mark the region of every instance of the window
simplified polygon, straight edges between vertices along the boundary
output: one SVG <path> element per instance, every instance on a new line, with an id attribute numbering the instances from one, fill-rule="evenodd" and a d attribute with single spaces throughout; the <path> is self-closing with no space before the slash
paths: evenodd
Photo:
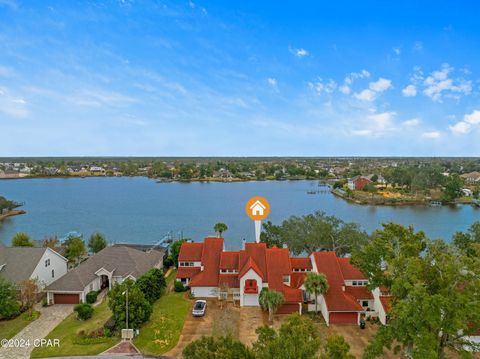
<path id="1" fill-rule="evenodd" d="M 45 267 L 48 267 L 50 264 L 50 259 L 46 259 L 45 262 Z"/>
<path id="2" fill-rule="evenodd" d="M 352 281 L 352 286 L 357 286 L 357 281 Z"/>
<path id="3" fill-rule="evenodd" d="M 290 276 L 286 275 L 288 276 L 283 276 L 283 283 L 289 283 L 290 281 Z"/>
<path id="4" fill-rule="evenodd" d="M 55 277 L 54 270 L 55 269 L 52 269 L 51 274 L 52 278 L 54 278 Z"/>
<path id="5" fill-rule="evenodd" d="M 362 307 L 368 307 L 369 306 L 369 302 L 364 300 L 363 302 L 362 300 Z"/>

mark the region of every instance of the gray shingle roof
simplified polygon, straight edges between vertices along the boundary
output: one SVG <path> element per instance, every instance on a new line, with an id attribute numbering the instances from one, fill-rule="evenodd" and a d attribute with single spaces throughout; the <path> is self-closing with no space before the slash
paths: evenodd
<path id="1" fill-rule="evenodd" d="M 49 285 L 45 290 L 54 291 L 83 291 L 85 287 L 97 277 L 96 273 L 99 269 L 104 268 L 109 271 L 113 271 L 113 276 L 119 276 L 123 277 L 130 275 L 137 278 L 155 266 L 163 257 L 163 253 L 158 251 L 143 252 L 130 247 L 116 245 L 107 247 L 90 257 L 68 273 Z"/>
<path id="2" fill-rule="evenodd" d="M 5 265 L 0 271 L 0 276 L 1 276 L 13 282 L 17 283 L 23 280 L 26 280 L 30 278 L 37 265 L 47 248 L 25 247 L 10 247 L 0 246 L 0 268 L 4 263 Z"/>

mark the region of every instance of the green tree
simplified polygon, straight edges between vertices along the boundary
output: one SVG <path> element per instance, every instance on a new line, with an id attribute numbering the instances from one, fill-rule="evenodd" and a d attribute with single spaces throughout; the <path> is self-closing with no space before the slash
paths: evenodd
<path id="1" fill-rule="evenodd" d="M 272 322 L 274 314 L 280 305 L 281 306 L 284 302 L 284 298 L 283 294 L 279 292 L 274 290 L 270 290 L 267 288 L 263 288 L 260 293 L 259 300 L 260 305 L 264 310 L 268 310 L 269 314 L 269 321 Z"/>
<path id="2" fill-rule="evenodd" d="M 458 174 L 452 174 L 447 178 L 444 190 L 443 191 L 443 199 L 446 201 L 451 201 L 457 198 L 462 196 L 462 181 Z"/>
<path id="3" fill-rule="evenodd" d="M 34 246 L 33 242 L 30 238 L 29 235 L 23 232 L 17 232 L 13 237 L 11 243 L 13 247 L 32 247 Z"/>
<path id="4" fill-rule="evenodd" d="M 152 268 L 141 276 L 136 282 L 136 286 L 141 290 L 147 300 L 152 304 L 164 293 L 166 286 L 166 281 L 164 276 L 163 271 L 157 268 Z"/>
<path id="5" fill-rule="evenodd" d="M 20 314 L 20 305 L 17 299 L 17 293 L 16 288 L 14 284 L 1 277 L 0 278 L 0 319 L 9 319 L 14 317 Z"/>
<path id="6" fill-rule="evenodd" d="M 472 257 L 465 255 L 453 246 L 442 241 L 429 241 L 422 232 L 414 233 L 413 228 L 405 228 L 399 225 L 390 224 L 384 226 L 384 230 L 377 232 L 372 241 L 363 251 L 354 255 L 354 261 L 369 278 L 371 287 L 383 286 L 389 288 L 393 301 L 389 316 L 389 326 L 381 326 L 365 351 L 364 358 L 373 358 L 383 355 L 383 348 L 390 348 L 395 344 L 395 353 L 403 348 L 406 355 L 415 358 L 445 358 L 446 349 L 458 352 L 462 355 L 468 355 L 466 349 L 479 349 L 465 340 L 465 336 L 480 329 L 480 294 L 477 290 L 480 286 L 480 248 L 476 247 L 476 255 Z"/>
<path id="7" fill-rule="evenodd" d="M 88 245 L 89 248 L 92 253 L 97 253 L 103 249 L 107 246 L 107 242 L 104 235 L 98 232 L 96 232 L 91 235 L 89 240 Z"/>
<path id="8" fill-rule="evenodd" d="M 224 337 L 224 336 L 217 337 L 211 336 L 203 336 L 203 337 L 188 344 L 184 349 L 181 356 L 185 359 L 253 359 L 254 357 L 250 349 L 238 340 L 228 336 Z"/>
<path id="9" fill-rule="evenodd" d="M 312 359 L 316 358 L 321 344 L 318 334 L 318 329 L 311 319 L 302 317 L 297 313 L 288 317 L 277 332 L 272 328 L 267 326 L 261 327 L 256 330 L 258 337 L 257 341 L 253 345 L 253 350 L 257 359 L 289 359 L 293 358 L 300 359 Z"/>
<path id="10" fill-rule="evenodd" d="M 350 349 L 350 345 L 346 342 L 343 336 L 337 335 L 332 335 L 327 338 L 327 342 L 325 346 L 325 354 L 320 358 L 325 359 L 354 359 L 355 357 L 349 353 Z"/>
<path id="11" fill-rule="evenodd" d="M 368 240 L 368 235 L 355 223 L 347 223 L 333 216 L 328 216 L 323 212 L 319 211 L 302 217 L 293 216 L 286 220 L 282 223 L 280 232 L 282 240 L 294 254 L 298 255 L 305 252 L 309 253 L 322 250 L 334 251 L 340 256 L 350 253 L 356 248 L 360 247 Z"/>
<path id="12" fill-rule="evenodd" d="M 182 244 L 186 242 L 185 238 L 181 240 L 178 240 L 173 242 L 169 247 L 169 255 L 171 258 L 176 268 L 177 266 L 178 268 L 178 258 Z"/>
<path id="13" fill-rule="evenodd" d="M 214 225 L 214 230 L 218 235 L 218 237 L 221 237 L 223 232 L 227 231 L 228 230 L 228 226 L 224 223 L 220 222 Z"/>
<path id="14" fill-rule="evenodd" d="M 86 249 L 85 244 L 81 237 L 75 236 L 69 238 L 63 243 L 66 247 L 66 257 L 72 262 L 77 262 L 80 256 L 84 255 L 86 253 Z"/>
<path id="15" fill-rule="evenodd" d="M 453 242 L 456 247 L 466 254 L 470 256 L 475 255 L 475 251 L 474 246 L 476 245 L 480 245 L 480 220 L 472 224 L 469 228 L 467 232 L 456 232 L 453 237 Z"/>
<path id="16" fill-rule="evenodd" d="M 283 246 L 283 243 L 281 235 L 281 229 L 279 226 L 275 225 L 270 221 L 267 221 L 262 224 L 263 230 L 260 234 L 260 241 L 264 243 L 266 243 L 267 247 L 270 248 L 274 246 L 281 247 Z"/>
<path id="17" fill-rule="evenodd" d="M 116 324 L 117 328 L 126 328 L 126 292 L 128 287 L 128 317 L 129 327 L 134 329 L 138 328 L 149 319 L 152 311 L 152 307 L 142 291 L 136 286 L 134 281 L 127 279 L 124 282 L 115 284 L 108 294 L 108 305 L 112 313 L 112 317 Z"/>
<path id="18" fill-rule="evenodd" d="M 314 295 L 315 299 L 315 316 L 318 312 L 318 296 L 323 295 L 327 292 L 329 288 L 329 284 L 325 275 L 322 273 L 309 272 L 311 273 L 308 273 L 304 283 L 305 288 L 307 292 Z"/>

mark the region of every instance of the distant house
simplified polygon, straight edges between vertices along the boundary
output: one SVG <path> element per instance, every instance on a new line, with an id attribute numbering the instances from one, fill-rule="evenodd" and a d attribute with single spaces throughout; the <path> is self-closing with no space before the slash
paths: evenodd
<path id="1" fill-rule="evenodd" d="M 367 185 L 372 182 L 371 180 L 366 177 L 362 176 L 356 176 L 349 179 L 348 180 L 348 188 L 353 191 L 354 190 L 361 190 Z"/>
<path id="2" fill-rule="evenodd" d="M 370 175 L 364 177 L 366 178 L 373 182 L 375 182 L 379 184 L 385 185 L 387 182 L 383 176 L 381 175 L 374 174 L 370 174 Z M 371 179 L 375 177 L 375 176 L 377 177 L 376 181 L 373 181 L 373 179 Z"/>
<path id="3" fill-rule="evenodd" d="M 47 299 L 50 304 L 73 304 L 85 302 L 86 296 L 90 291 L 97 291 L 106 288 L 111 288 L 113 284 L 122 282 L 128 278 L 135 280 L 152 268 L 162 268 L 163 264 L 163 252 L 156 250 L 142 251 L 126 246 L 116 245 L 105 248 L 92 256 L 58 280 L 46 287 Z"/>
<path id="4" fill-rule="evenodd" d="M 22 247 L 6 247 L 0 243 L 0 276 L 12 282 L 17 284 L 25 280 L 36 280 L 41 289 L 63 276 L 67 273 L 67 264 L 68 260 L 57 252 L 50 248 Z"/>
<path id="5" fill-rule="evenodd" d="M 476 171 L 468 173 L 466 173 L 459 176 L 464 179 L 468 182 L 471 183 L 475 183 L 480 182 L 480 172 Z"/>
<path id="6" fill-rule="evenodd" d="M 469 197 L 473 196 L 473 191 L 469 189 L 465 188 L 461 189 L 461 190 L 464 196 Z"/>
<path id="7" fill-rule="evenodd" d="M 90 167 L 89 171 L 93 173 L 104 173 L 105 171 L 105 169 L 101 167 L 97 166 L 93 166 L 91 167 Z"/>

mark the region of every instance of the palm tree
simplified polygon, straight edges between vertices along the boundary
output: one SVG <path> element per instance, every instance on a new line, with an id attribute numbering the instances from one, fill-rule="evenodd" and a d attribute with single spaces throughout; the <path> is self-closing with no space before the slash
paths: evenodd
<path id="1" fill-rule="evenodd" d="M 322 273 L 309 272 L 306 279 L 304 285 L 308 293 L 314 294 L 315 298 L 315 315 L 317 315 L 318 310 L 317 305 L 318 299 L 317 301 L 319 295 L 323 295 L 329 290 L 329 285 L 326 276 Z"/>
<path id="2" fill-rule="evenodd" d="M 263 310 L 268 310 L 269 314 L 269 321 L 272 322 L 273 320 L 273 316 L 276 311 L 280 305 L 284 304 L 284 298 L 283 294 L 274 290 L 270 290 L 266 288 L 263 288 L 260 293 L 259 300 L 261 306 Z"/>
<path id="3" fill-rule="evenodd" d="M 214 230 L 217 234 L 218 232 L 218 237 L 221 237 L 223 232 L 227 231 L 228 230 L 228 226 L 224 223 L 220 222 L 214 225 Z"/>

